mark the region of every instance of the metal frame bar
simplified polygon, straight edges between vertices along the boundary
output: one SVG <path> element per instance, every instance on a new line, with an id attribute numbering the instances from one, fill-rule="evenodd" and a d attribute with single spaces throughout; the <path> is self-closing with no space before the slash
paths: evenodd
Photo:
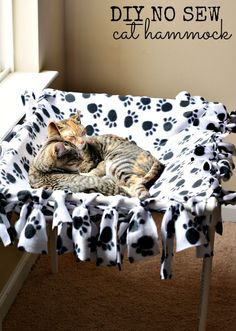
<path id="1" fill-rule="evenodd" d="M 209 300 L 211 278 L 212 272 L 213 256 L 209 257 L 203 258 L 202 265 L 201 279 L 200 298 L 199 310 L 198 323 L 198 331 L 205 331 L 206 329 L 207 323 L 207 319 Z M 217 205 L 216 201 L 215 207 L 211 212 L 211 226 L 209 229 L 209 239 L 211 246 L 214 252 L 215 227 L 218 221 L 222 221 L 221 208 L 221 206 Z"/>

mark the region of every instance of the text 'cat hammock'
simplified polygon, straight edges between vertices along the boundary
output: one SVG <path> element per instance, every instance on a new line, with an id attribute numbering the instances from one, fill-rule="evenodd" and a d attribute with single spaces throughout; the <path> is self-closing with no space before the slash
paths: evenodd
<path id="1" fill-rule="evenodd" d="M 172 99 L 96 94 L 70 93 L 57 90 L 47 89 L 37 95 L 33 93 L 25 93 L 22 98 L 26 113 L 24 123 L 15 127 L 9 140 L 3 142 L 0 164 L 0 195 L 1 199 L 0 220 L 0 237 L 4 245 L 10 245 L 17 233 L 19 248 L 31 253 L 47 253 L 48 240 L 46 222 L 50 220 L 53 228 L 57 228 L 57 254 L 74 251 L 81 261 L 95 260 L 98 265 L 120 265 L 125 251 L 131 263 L 143 258 L 153 256 L 159 253 L 159 238 L 156 226 L 152 216 L 153 211 L 164 213 L 161 230 L 162 249 L 161 278 L 171 278 L 171 263 L 175 238 L 177 251 L 196 246 L 199 257 L 207 257 L 213 254 L 209 236 L 209 227 L 215 226 L 217 232 L 221 233 L 221 217 L 213 224 L 211 213 L 217 204 L 232 203 L 235 199 L 235 193 L 222 190 L 221 181 L 231 178 L 233 166 L 232 156 L 235 150 L 232 144 L 223 142 L 223 138 L 230 132 L 235 131 L 234 116 L 227 113 L 225 107 L 219 103 L 208 102 L 201 97 L 193 97 L 188 93 L 182 92 Z M 72 193 L 60 190 L 51 193 L 41 189 L 34 190 L 29 186 L 28 175 L 29 163 L 37 153 L 47 136 L 47 125 L 50 120 L 60 120 L 76 113 L 78 108 L 81 112 L 81 122 L 86 127 L 88 136 L 109 133 L 126 137 L 150 152 L 166 166 L 161 176 L 150 189 L 151 198 L 141 201 L 136 198 L 129 198 L 118 196 L 108 198 L 98 194 Z M 11 212 L 19 213 L 19 218 L 14 225 L 10 218 Z"/>

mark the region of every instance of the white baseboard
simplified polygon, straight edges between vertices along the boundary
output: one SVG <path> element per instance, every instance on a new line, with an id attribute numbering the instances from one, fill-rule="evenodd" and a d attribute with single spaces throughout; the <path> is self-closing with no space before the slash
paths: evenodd
<path id="1" fill-rule="evenodd" d="M 3 289 L 0 294 L 0 330 L 2 330 L 2 322 L 16 297 L 31 269 L 39 255 L 35 254 L 24 253 L 21 258 L 15 269 L 12 273 Z"/>
<path id="2" fill-rule="evenodd" d="M 236 222 L 236 205 L 230 205 L 226 206 L 222 206 L 222 220 L 225 221 Z"/>

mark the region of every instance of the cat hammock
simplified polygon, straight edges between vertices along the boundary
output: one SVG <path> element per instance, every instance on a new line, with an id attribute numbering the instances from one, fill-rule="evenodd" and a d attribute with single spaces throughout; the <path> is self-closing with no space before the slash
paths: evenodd
<path id="1" fill-rule="evenodd" d="M 235 203 L 236 193 L 224 191 L 221 185 L 222 181 L 231 179 L 233 166 L 232 156 L 236 153 L 234 145 L 222 141 L 228 134 L 235 131 L 235 113 L 228 114 L 222 103 L 207 102 L 203 97 L 192 96 L 186 92 L 179 93 L 175 99 L 170 99 L 100 94 L 71 93 L 57 90 L 47 89 L 37 93 L 25 92 L 22 99 L 26 114 L 23 123 L 15 127 L 9 137 L 3 142 L 0 163 L 0 194 L 1 198 L 0 221 L 0 238 L 5 246 L 10 245 L 17 235 L 19 249 L 32 253 L 47 253 L 48 245 L 47 222 L 56 234 L 56 250 L 58 254 L 74 251 L 81 261 L 95 260 L 98 265 L 121 266 L 125 255 L 131 263 L 160 253 L 159 237 L 162 241 L 162 255 L 160 271 L 162 279 L 172 278 L 171 263 L 174 252 L 174 239 L 177 251 L 196 246 L 197 256 L 203 258 L 204 277 L 209 277 L 213 252 L 214 232 L 222 233 L 222 223 L 220 214 L 221 204 Z M 100 194 L 73 193 L 61 190 L 51 192 L 41 189 L 31 189 L 28 179 L 29 163 L 36 154 L 47 136 L 47 125 L 50 120 L 60 120 L 76 113 L 79 108 L 81 112 L 81 122 L 86 127 L 88 136 L 109 133 L 125 137 L 135 142 L 141 147 L 148 150 L 166 166 L 161 176 L 150 189 L 150 197 L 144 201 L 120 196 L 106 197 Z M 206 320 L 208 280 L 203 287 L 204 303 L 201 308 L 200 327 L 203 331 Z M 160 212 L 164 214 L 161 227 L 161 237 L 158 232 L 153 217 L 153 212 Z M 17 213 L 18 219 L 14 225 L 11 220 L 11 213 Z"/>

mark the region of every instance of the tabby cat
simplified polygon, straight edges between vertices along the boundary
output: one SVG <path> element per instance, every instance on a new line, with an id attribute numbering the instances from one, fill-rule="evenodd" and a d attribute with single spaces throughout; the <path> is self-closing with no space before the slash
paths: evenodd
<path id="1" fill-rule="evenodd" d="M 79 166 L 79 170 L 90 175 L 102 176 L 106 175 L 113 176 L 118 186 L 123 188 L 128 191 L 130 195 L 143 199 L 148 198 L 149 194 L 148 190 L 161 174 L 164 167 L 157 159 L 152 156 L 150 152 L 144 150 L 132 142 L 124 138 L 114 135 L 108 134 L 89 137 L 85 135 L 86 131 L 80 120 L 80 113 L 78 113 L 68 120 L 59 121 L 55 123 L 63 138 L 72 142 L 79 148 L 81 156 L 83 160 Z"/>
<path id="2" fill-rule="evenodd" d="M 93 192 L 99 192 L 105 195 L 116 195 L 118 194 L 128 196 L 130 195 L 122 188 L 118 186 L 110 176 L 98 177 L 94 175 L 84 176 L 79 174 L 79 166 L 82 162 L 80 153 L 77 147 L 72 143 L 63 139 L 60 135 L 57 128 L 54 123 L 50 123 L 48 127 L 48 138 L 46 142 L 42 147 L 37 155 L 30 164 L 29 175 L 29 180 L 31 187 L 36 188 L 45 187 L 43 188 L 51 190 L 62 189 L 67 189 L 73 192 L 84 192 L 88 193 Z"/>

